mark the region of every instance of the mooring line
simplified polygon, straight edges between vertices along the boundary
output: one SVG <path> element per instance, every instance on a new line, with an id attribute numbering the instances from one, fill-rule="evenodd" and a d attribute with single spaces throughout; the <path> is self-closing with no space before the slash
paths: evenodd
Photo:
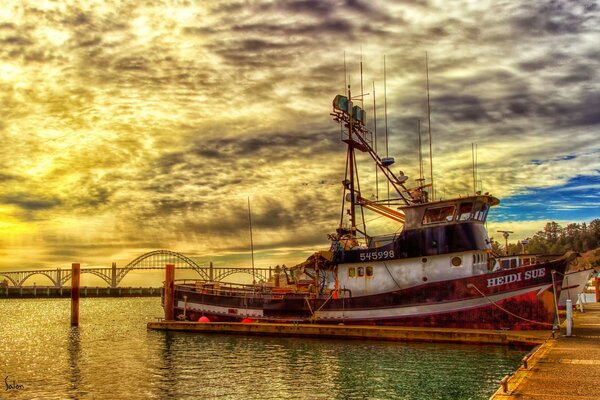
<path id="1" fill-rule="evenodd" d="M 507 310 L 492 300 L 486 295 L 475 285 L 471 283 L 467 284 L 467 288 L 473 287 L 478 293 L 492 304 L 497 307 L 501 310 L 512 316 L 525 321 L 537 324 L 554 326 L 554 324 L 543 322 L 531 320 L 528 319 L 515 314 Z"/>

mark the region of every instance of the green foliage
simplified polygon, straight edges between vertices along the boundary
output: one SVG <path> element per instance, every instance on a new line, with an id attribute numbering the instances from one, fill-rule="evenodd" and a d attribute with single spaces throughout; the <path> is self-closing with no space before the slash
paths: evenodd
<path id="1" fill-rule="evenodd" d="M 555 222 L 548 222 L 543 231 L 539 231 L 530 238 L 528 238 L 528 252 L 532 254 L 562 254 L 569 250 L 583 252 L 597 248 L 600 244 L 600 219 L 596 219 L 587 224 L 570 223 L 564 228 Z M 511 249 L 509 244 L 509 251 Z"/>

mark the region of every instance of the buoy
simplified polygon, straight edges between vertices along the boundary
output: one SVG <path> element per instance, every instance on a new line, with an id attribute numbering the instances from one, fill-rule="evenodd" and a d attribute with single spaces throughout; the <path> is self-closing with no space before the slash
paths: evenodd
<path id="1" fill-rule="evenodd" d="M 241 322 L 242 323 L 251 323 L 255 322 L 253 320 L 248 318 L 244 318 Z"/>
<path id="2" fill-rule="evenodd" d="M 205 322 L 210 322 L 210 319 L 209 318 L 205 316 L 201 316 L 198 320 L 198 322 L 207 323 Z"/>

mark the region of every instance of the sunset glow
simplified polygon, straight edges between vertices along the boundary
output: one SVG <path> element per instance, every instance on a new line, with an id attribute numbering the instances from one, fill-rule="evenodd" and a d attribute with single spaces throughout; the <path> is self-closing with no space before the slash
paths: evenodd
<path id="1" fill-rule="evenodd" d="M 600 11 L 595 2 L 461 1 L 449 3 L 441 1 L 225 1 L 203 2 L 176 1 L 122 2 L 9 1 L 0 11 L 0 270 L 55 268 L 79 261 L 83 266 L 124 264 L 146 251 L 171 248 L 203 262 L 213 261 L 249 266 L 247 198 L 251 197 L 257 262 L 261 266 L 299 262 L 314 251 L 328 247 L 327 234 L 334 231 L 339 221 L 345 153 L 338 126 L 330 120 L 331 99 L 344 90 L 344 56 L 352 92 L 360 93 L 360 61 L 362 57 L 365 100 L 370 129 L 373 125 L 373 81 L 376 89 L 379 150 L 384 149 L 383 55 L 386 59 L 389 151 L 406 175 L 417 179 L 417 119 L 421 120 L 426 156 L 427 108 L 425 52 L 429 59 L 434 174 L 437 196 L 450 197 L 473 192 L 471 143 L 478 144 L 478 188 L 502 199 L 489 218 L 489 232 L 510 228 L 521 239 L 542 228 L 548 220 L 585 222 L 600 217 L 600 81 L 598 77 Z M 361 163 L 361 186 L 366 198 L 376 193 L 373 169 L 367 159 Z"/>

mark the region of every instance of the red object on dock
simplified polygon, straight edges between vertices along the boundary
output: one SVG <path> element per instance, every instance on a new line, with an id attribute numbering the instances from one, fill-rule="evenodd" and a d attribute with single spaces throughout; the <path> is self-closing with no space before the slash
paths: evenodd
<path id="1" fill-rule="evenodd" d="M 201 316 L 198 320 L 198 322 L 204 323 L 209 322 L 210 322 L 210 319 L 209 318 L 205 316 Z"/>
<path id="2" fill-rule="evenodd" d="M 175 264 L 166 264 L 166 275 L 164 291 L 164 300 L 165 320 L 170 321 L 174 320 L 174 286 L 175 268 Z"/>
<path id="3" fill-rule="evenodd" d="M 252 319 L 248 318 L 244 318 L 241 322 L 242 323 L 253 323 L 254 321 Z"/>
<path id="4" fill-rule="evenodd" d="M 72 273 L 71 302 L 71 326 L 79 326 L 79 303 L 80 295 L 79 291 L 80 287 L 80 263 L 72 263 Z"/>
<path id="5" fill-rule="evenodd" d="M 596 302 L 600 302 L 600 277 L 596 276 L 594 279 L 595 292 Z"/>

